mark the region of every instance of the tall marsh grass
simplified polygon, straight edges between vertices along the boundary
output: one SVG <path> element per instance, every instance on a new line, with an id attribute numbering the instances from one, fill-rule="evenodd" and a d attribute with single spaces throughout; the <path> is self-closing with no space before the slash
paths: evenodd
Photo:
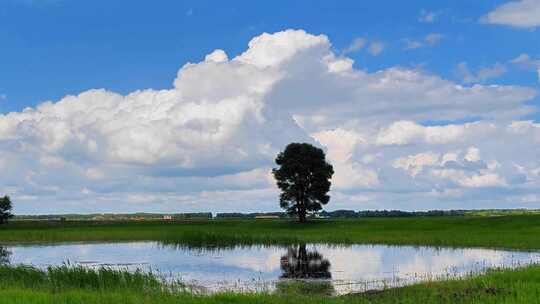
<path id="1" fill-rule="evenodd" d="M 532 266 L 514 270 L 502 269 L 489 271 L 484 275 L 462 279 L 434 282 L 426 282 L 406 287 L 339 296 L 329 296 L 323 286 L 304 286 L 299 283 L 283 286 L 275 293 L 235 293 L 231 292 L 209 295 L 193 294 L 181 289 L 174 291 L 168 288 L 156 277 L 139 273 L 129 273 L 125 271 L 106 269 L 86 269 L 64 266 L 43 270 L 22 266 L 0 266 L 0 303 L 43 304 L 63 303 L 78 304 L 124 304 L 133 303 L 158 304 L 189 303 L 193 304 L 242 303 L 292 304 L 317 303 L 342 304 L 348 303 L 359 304 L 388 304 L 392 303 L 415 304 L 451 304 L 480 303 L 493 304 L 540 303 L 540 266 Z"/>
<path id="2" fill-rule="evenodd" d="M 165 287 L 170 287 L 174 283 L 167 283 L 153 274 L 140 271 L 131 272 L 103 267 L 95 269 L 79 266 L 72 266 L 67 264 L 60 266 L 51 266 L 44 270 L 39 269 L 32 266 L 20 265 L 14 266 L 4 265 L 0 265 L 0 288 L 15 287 L 24 288 L 49 290 L 57 292 L 72 289 L 81 289 L 95 291 L 106 291 L 123 290 L 155 292 L 160 291 Z"/>

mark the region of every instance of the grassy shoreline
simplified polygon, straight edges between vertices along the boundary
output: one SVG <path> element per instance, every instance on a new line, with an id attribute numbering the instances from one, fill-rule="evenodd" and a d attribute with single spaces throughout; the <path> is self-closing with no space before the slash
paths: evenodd
<path id="1" fill-rule="evenodd" d="M 540 297 L 540 266 L 530 266 L 514 270 L 502 269 L 489 271 L 485 274 L 464 279 L 421 283 L 406 287 L 339 296 L 332 296 L 310 292 L 298 285 L 282 289 L 274 293 L 222 293 L 210 295 L 203 295 L 186 292 L 180 288 L 174 289 L 161 285 L 159 279 L 151 275 L 103 269 L 99 270 L 90 270 L 81 268 L 53 267 L 46 270 L 39 270 L 30 267 L 10 266 L 0 266 L 0 303 L 74 303 L 146 303 L 150 304 L 187 303 L 199 304 L 212 303 L 354 303 L 362 304 L 367 303 L 385 304 L 390 303 L 536 303 Z"/>
<path id="2" fill-rule="evenodd" d="M 210 220 L 166 222 L 158 221 L 130 222 L 13 222 L 0 228 L 0 243 L 6 244 L 13 243 L 88 242 L 147 241 L 159 241 L 196 246 L 223 246 L 259 244 L 286 244 L 306 242 L 319 243 L 354 244 L 375 244 L 458 247 L 481 247 L 529 250 L 540 249 L 540 215 L 519 215 L 515 216 L 487 217 L 398 218 L 340 220 L 315 220 L 304 225 L 284 220 Z"/>

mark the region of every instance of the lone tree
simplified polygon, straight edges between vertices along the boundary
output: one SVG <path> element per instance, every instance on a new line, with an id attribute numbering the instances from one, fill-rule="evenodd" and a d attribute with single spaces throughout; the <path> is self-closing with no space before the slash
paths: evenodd
<path id="1" fill-rule="evenodd" d="M 280 206 L 287 211 L 288 214 L 298 216 L 299 222 L 306 223 L 306 217 L 308 213 L 321 210 L 322 206 L 329 202 L 330 196 L 327 194 L 330 189 L 331 184 L 330 180 L 334 172 L 332 165 L 327 162 L 323 150 L 307 143 L 292 143 L 286 146 L 284 151 L 279 153 L 276 159 L 276 164 L 280 167 L 272 169 L 274 176 L 277 181 L 277 186 L 281 189 L 280 200 Z"/>
<path id="2" fill-rule="evenodd" d="M 11 212 L 12 208 L 12 204 L 9 196 L 5 196 L 0 198 L 0 224 L 2 224 L 7 223 L 8 219 L 12 218 L 14 216 Z"/>

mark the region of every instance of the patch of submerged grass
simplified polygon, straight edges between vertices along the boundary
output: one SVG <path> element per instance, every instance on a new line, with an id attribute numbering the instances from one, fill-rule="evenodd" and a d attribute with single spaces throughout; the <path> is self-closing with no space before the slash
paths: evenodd
<path id="1" fill-rule="evenodd" d="M 284 281 L 276 283 L 276 294 L 280 296 L 311 295 L 326 296 L 330 296 L 334 294 L 335 290 L 333 285 L 331 281 L 313 281 L 309 282 L 298 280 L 291 280 L 289 281 Z"/>
<path id="2" fill-rule="evenodd" d="M 275 245 L 294 244 L 302 242 L 299 238 L 292 236 L 277 237 L 269 235 L 258 235 L 238 233 L 226 234 L 211 232 L 199 231 L 201 232 L 188 231 L 160 241 L 160 243 L 166 246 L 171 246 L 181 248 L 198 248 L 211 249 L 215 248 L 222 249 L 232 248 L 255 245 Z"/>

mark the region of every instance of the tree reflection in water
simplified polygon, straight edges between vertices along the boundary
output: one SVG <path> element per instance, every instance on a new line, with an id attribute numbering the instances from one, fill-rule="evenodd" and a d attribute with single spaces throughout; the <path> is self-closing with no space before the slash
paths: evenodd
<path id="1" fill-rule="evenodd" d="M 11 263 L 10 262 L 10 258 L 11 252 L 2 246 L 0 246 L 0 265 L 7 264 Z"/>
<path id="2" fill-rule="evenodd" d="M 331 279 L 330 267 L 331 265 L 329 261 L 323 257 L 320 253 L 315 250 L 308 251 L 305 244 L 302 244 L 294 246 L 288 248 L 287 254 L 282 256 L 280 261 L 282 273 L 281 278 L 290 279 Z"/>
<path id="3" fill-rule="evenodd" d="M 330 262 L 326 259 L 320 253 L 315 250 L 307 250 L 305 243 L 295 246 L 289 247 L 286 254 L 282 256 L 280 261 L 282 273 L 280 277 L 282 280 L 275 285 L 278 293 L 286 294 L 290 292 L 310 294 L 320 294 L 329 295 L 334 294 L 335 290 L 331 281 Z"/>

